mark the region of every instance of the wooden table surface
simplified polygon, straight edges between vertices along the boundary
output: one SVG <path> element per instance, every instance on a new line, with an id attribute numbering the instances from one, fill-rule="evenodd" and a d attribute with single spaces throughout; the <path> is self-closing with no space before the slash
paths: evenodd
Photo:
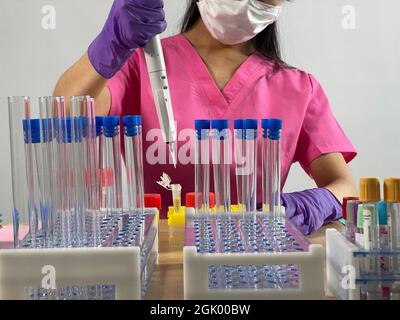
<path id="1" fill-rule="evenodd" d="M 146 298 L 150 300 L 182 300 L 184 296 L 183 293 L 183 257 L 182 252 L 184 244 L 184 228 L 174 229 L 169 228 L 166 220 L 160 220 L 159 231 L 159 261 L 154 270 Z M 312 235 L 308 237 L 310 243 L 323 245 L 325 248 L 325 230 L 328 228 L 334 228 L 341 231 L 345 228 L 338 222 L 333 222 L 323 227 Z"/>

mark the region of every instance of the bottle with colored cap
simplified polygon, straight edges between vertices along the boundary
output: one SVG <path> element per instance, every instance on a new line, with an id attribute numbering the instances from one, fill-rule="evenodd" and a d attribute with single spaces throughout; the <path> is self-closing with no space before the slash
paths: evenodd
<path id="1" fill-rule="evenodd" d="M 261 121 L 262 131 L 262 189 L 263 212 L 272 213 L 274 218 L 280 214 L 281 202 L 281 145 L 282 123 L 282 119 L 264 119 Z"/>
<path id="2" fill-rule="evenodd" d="M 144 190 L 143 167 L 142 137 L 142 121 L 141 116 L 137 115 L 123 117 L 124 129 L 125 159 L 127 176 L 128 198 L 128 202 L 129 210 L 142 209 L 144 208 Z"/>
<path id="3" fill-rule="evenodd" d="M 384 199 L 387 205 L 387 219 L 390 230 L 389 243 L 393 250 L 400 250 L 400 178 L 386 178 L 384 181 Z M 400 300 L 400 281 L 393 284 L 391 292 L 392 299 Z M 400 272 L 400 255 L 398 255 L 393 257 L 393 269 L 398 275 Z"/>
<path id="4" fill-rule="evenodd" d="M 106 172 L 105 179 L 105 195 L 106 207 L 105 207 L 107 216 L 108 216 L 122 212 L 123 203 L 122 202 L 122 186 L 121 163 L 120 134 L 120 117 L 116 116 L 108 116 L 103 118 L 104 142 L 104 153 L 105 155 L 103 172 Z"/>
<path id="5" fill-rule="evenodd" d="M 363 227 L 363 249 L 369 251 L 378 249 L 379 239 L 378 237 L 379 233 L 379 202 L 381 201 L 380 182 L 378 178 L 372 177 L 360 178 L 359 190 L 360 198 L 363 207 L 362 211 Z M 379 256 L 366 256 L 362 264 L 364 273 L 371 275 L 375 275 L 379 270 L 378 266 Z M 381 285 L 377 282 L 368 282 L 366 290 L 367 300 L 378 300 L 381 296 L 382 290 Z"/>
<path id="6" fill-rule="evenodd" d="M 400 249 L 400 178 L 386 178 L 384 181 L 384 199 L 387 204 L 387 215 L 388 223 L 391 228 L 391 239 L 390 239 L 393 249 Z"/>
<path id="7" fill-rule="evenodd" d="M 208 213 L 210 210 L 209 202 L 210 174 L 210 120 L 195 120 L 196 141 L 195 146 L 195 213 Z"/>
<path id="8" fill-rule="evenodd" d="M 232 149 L 231 144 L 231 140 L 228 120 L 211 120 L 212 136 L 212 161 L 213 165 L 214 187 L 216 206 L 216 212 L 231 212 L 230 183 L 230 166 L 232 161 L 231 152 Z"/>
<path id="9" fill-rule="evenodd" d="M 238 208 L 240 212 L 254 212 L 257 210 L 256 205 L 256 194 L 257 172 L 257 137 L 258 121 L 255 119 L 239 119 L 234 121 L 234 143 L 235 169 L 237 189 Z"/>

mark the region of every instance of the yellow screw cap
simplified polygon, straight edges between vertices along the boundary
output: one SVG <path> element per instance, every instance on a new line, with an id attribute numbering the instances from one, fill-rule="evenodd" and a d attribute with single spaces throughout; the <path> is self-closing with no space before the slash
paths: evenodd
<path id="1" fill-rule="evenodd" d="M 378 178 L 374 177 L 366 177 L 360 179 L 359 190 L 360 188 L 360 201 L 363 202 L 379 202 L 381 199 L 380 185 L 380 181 Z"/>
<path id="2" fill-rule="evenodd" d="M 385 202 L 394 203 L 400 203 L 400 178 L 386 178 L 384 181 L 384 196 Z"/>

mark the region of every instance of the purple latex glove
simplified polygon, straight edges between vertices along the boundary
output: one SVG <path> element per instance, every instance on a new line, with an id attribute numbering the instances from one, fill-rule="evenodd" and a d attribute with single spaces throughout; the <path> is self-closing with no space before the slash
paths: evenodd
<path id="1" fill-rule="evenodd" d="M 334 195 L 328 190 L 324 188 L 317 188 L 300 192 L 281 194 L 282 205 L 285 207 L 286 211 L 285 215 L 303 234 L 308 235 L 320 228 L 323 225 L 327 223 L 341 218 L 342 214 L 342 210 L 341 205 Z"/>
<path id="2" fill-rule="evenodd" d="M 135 50 L 140 47 L 144 47 L 148 41 L 156 35 L 162 33 L 166 28 L 165 15 L 163 7 L 163 0 L 115 0 L 106 22 L 101 32 L 91 44 L 88 49 L 89 60 L 97 72 L 105 78 L 109 79 L 118 71 L 119 71 Z"/>

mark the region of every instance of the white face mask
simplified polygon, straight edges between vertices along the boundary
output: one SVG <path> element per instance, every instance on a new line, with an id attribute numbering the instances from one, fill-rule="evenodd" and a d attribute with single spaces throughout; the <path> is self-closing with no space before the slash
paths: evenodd
<path id="1" fill-rule="evenodd" d="M 259 0 L 200 0 L 197 4 L 203 21 L 209 31 L 214 38 L 224 44 L 229 45 L 233 45 L 245 42 L 253 38 L 271 24 L 277 20 L 282 10 L 282 6 L 275 6 L 264 3 Z"/>

